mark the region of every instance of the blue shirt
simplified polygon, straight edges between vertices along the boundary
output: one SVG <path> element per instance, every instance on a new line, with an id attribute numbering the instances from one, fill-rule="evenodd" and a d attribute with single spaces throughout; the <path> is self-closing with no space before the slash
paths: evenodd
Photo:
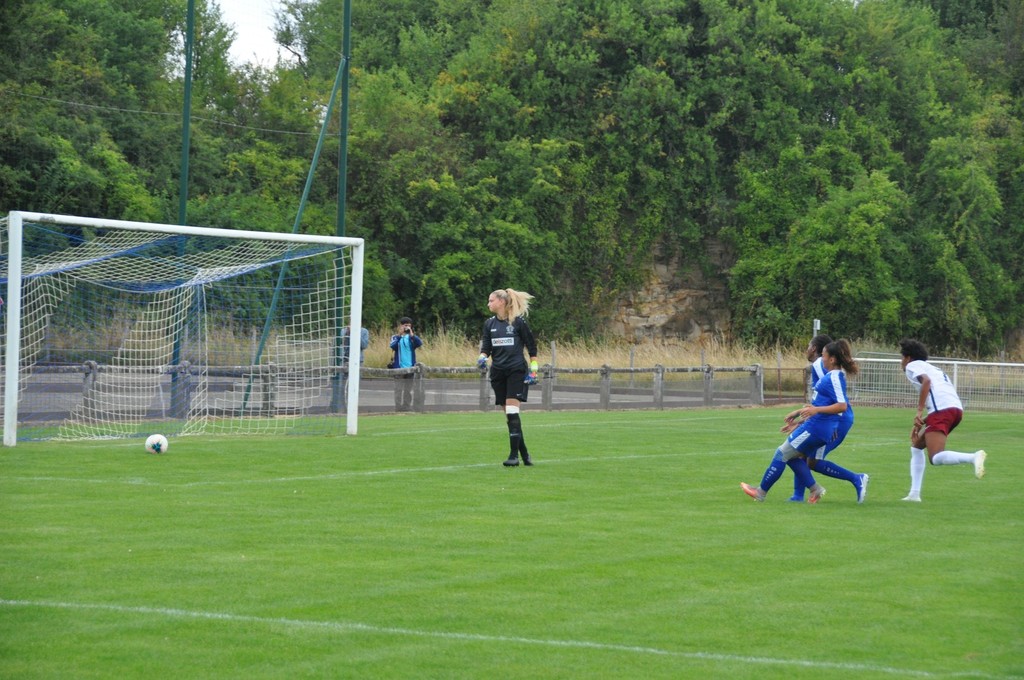
<path id="1" fill-rule="evenodd" d="M 415 350 L 423 344 L 422 340 L 415 334 L 396 334 L 392 336 L 389 346 L 393 351 L 392 361 L 387 368 L 409 368 L 416 365 L 416 354 Z"/>
<path id="2" fill-rule="evenodd" d="M 840 421 L 840 414 L 816 413 L 798 426 L 790 435 L 788 440 L 793 447 L 807 455 L 813 455 L 815 451 L 833 441 Z M 828 406 L 837 403 L 848 403 L 846 399 L 846 382 L 845 373 L 840 370 L 834 370 L 829 372 L 815 383 L 812 405 L 818 407 Z"/>
<path id="3" fill-rule="evenodd" d="M 365 355 L 364 349 L 368 348 L 370 339 L 368 328 L 360 328 L 360 364 L 364 363 Z M 347 362 L 349 357 L 350 335 L 349 328 L 345 327 L 342 331 L 343 341 L 343 363 Z"/>
<path id="4" fill-rule="evenodd" d="M 404 336 L 400 338 L 398 345 L 398 349 L 399 367 L 403 368 L 412 367 L 414 364 L 410 336 Z"/>
<path id="5" fill-rule="evenodd" d="M 812 400 L 816 395 L 816 391 L 815 386 L 819 380 L 821 380 L 827 373 L 823 365 L 823 357 L 818 357 L 811 365 L 811 392 Z"/>
<path id="6" fill-rule="evenodd" d="M 846 377 L 844 372 L 840 370 L 832 370 L 823 376 L 814 386 L 813 406 L 827 406 L 837 403 L 847 403 L 846 394 Z M 840 414 L 827 414 L 817 413 L 811 417 L 809 421 L 817 419 L 829 419 L 837 421 Z"/>
<path id="7" fill-rule="evenodd" d="M 811 393 L 812 401 L 817 397 L 817 383 L 826 376 L 826 371 L 823 365 L 823 361 L 822 357 L 818 357 L 811 365 L 812 377 Z M 846 434 L 852 426 L 854 419 L 854 414 L 852 404 L 845 397 L 846 385 L 844 372 L 843 379 L 843 386 L 844 400 L 847 404 L 847 410 L 839 416 L 841 422 L 842 436 Z"/>

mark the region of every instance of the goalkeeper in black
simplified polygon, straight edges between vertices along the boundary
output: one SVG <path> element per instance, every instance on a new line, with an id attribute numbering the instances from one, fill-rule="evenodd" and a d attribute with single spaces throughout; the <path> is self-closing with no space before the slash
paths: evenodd
<path id="1" fill-rule="evenodd" d="M 485 369 L 489 356 L 491 360 L 490 379 L 497 406 L 504 407 L 509 435 L 510 447 L 509 458 L 502 464 L 507 467 L 519 466 L 520 458 L 526 467 L 533 464 L 527 449 L 523 435 L 520 417 L 520 404 L 527 401 L 529 385 L 537 383 L 537 344 L 526 320 L 532 295 L 509 288 L 496 290 L 489 295 L 488 308 L 494 315 L 484 322 L 478 366 Z M 524 350 L 529 354 L 529 366 L 524 357 Z"/>

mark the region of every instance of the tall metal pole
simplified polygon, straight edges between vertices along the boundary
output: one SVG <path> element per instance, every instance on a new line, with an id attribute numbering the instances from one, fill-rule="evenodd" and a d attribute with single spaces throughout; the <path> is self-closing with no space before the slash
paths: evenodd
<path id="1" fill-rule="evenodd" d="M 182 136 L 179 187 L 179 206 L 178 215 L 179 225 L 187 225 L 187 213 L 190 135 L 190 128 L 192 85 L 192 71 L 194 27 L 194 17 L 195 11 L 194 0 L 187 0 L 187 17 L 185 43 L 184 98 L 182 120 Z"/>
<path id="2" fill-rule="evenodd" d="M 190 128 L 192 89 L 192 75 L 195 15 L 195 0 L 188 0 L 185 41 L 185 61 L 181 151 L 179 185 L 178 223 L 183 226 L 187 225 L 187 210 L 189 174 Z M 172 411 L 177 416 L 184 417 L 178 383 L 179 374 L 177 368 L 181 362 L 181 339 L 184 329 L 179 327 L 176 332 L 172 350 L 171 397 Z M 178 255 L 184 254 L 184 242 L 179 238 L 178 245 Z"/>
<path id="3" fill-rule="evenodd" d="M 345 0 L 343 12 L 343 39 L 342 52 L 343 68 L 341 90 L 340 128 L 339 171 L 338 186 L 338 208 L 336 236 L 346 236 L 346 226 L 347 165 L 347 146 L 349 111 L 349 86 L 351 35 L 351 0 Z"/>
<path id="4" fill-rule="evenodd" d="M 351 0 L 344 0 L 343 14 L 342 63 L 341 85 L 340 132 L 338 171 L 338 187 L 336 236 L 346 236 L 347 170 L 347 146 L 349 111 L 349 86 L 351 35 Z M 359 358 L 363 352 L 360 347 L 361 329 L 354 326 L 350 321 L 348 328 L 349 349 L 348 370 L 358 372 L 360 367 Z M 345 403 L 344 384 L 341 373 L 335 372 L 332 377 L 331 412 L 339 412 Z M 336 270 L 335 315 L 339 319 L 344 313 L 344 293 L 343 287 L 344 275 Z M 339 368 L 345 364 L 344 351 L 344 340 L 340 327 L 335 342 L 334 365 Z M 335 262 L 335 267 L 343 269 L 347 264 L 339 257 Z M 353 385 L 358 387 L 358 378 Z"/>

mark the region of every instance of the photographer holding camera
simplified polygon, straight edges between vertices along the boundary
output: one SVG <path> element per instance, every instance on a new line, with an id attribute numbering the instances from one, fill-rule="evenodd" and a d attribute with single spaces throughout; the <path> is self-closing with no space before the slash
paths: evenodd
<path id="1" fill-rule="evenodd" d="M 423 343 L 420 337 L 414 333 L 412 319 L 408 317 L 402 317 L 399 321 L 395 334 L 391 337 L 390 346 L 393 352 L 393 359 L 387 368 L 410 368 L 416 366 L 416 351 Z M 408 411 L 412 409 L 413 405 L 412 381 L 414 377 L 412 373 L 395 376 L 395 407 L 397 411 Z"/>

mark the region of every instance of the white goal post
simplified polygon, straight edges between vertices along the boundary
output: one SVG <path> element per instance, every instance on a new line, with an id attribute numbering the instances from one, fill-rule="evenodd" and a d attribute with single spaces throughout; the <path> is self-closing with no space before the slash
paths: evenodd
<path id="1" fill-rule="evenodd" d="M 0 285 L 6 306 L 2 333 L 4 446 L 26 439 L 143 437 L 158 431 L 163 435 L 288 433 L 357 434 L 359 373 L 359 342 L 349 342 L 348 330 L 362 327 L 364 239 L 184 226 L 15 211 L 0 220 Z"/>

